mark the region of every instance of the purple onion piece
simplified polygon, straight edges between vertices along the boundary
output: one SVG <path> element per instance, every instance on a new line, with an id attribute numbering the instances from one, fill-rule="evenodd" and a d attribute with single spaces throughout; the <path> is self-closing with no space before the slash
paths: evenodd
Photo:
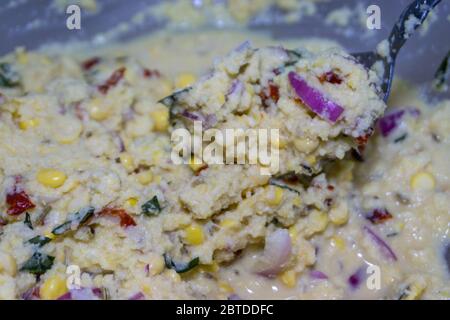
<path id="1" fill-rule="evenodd" d="M 279 273 L 288 261 L 291 255 L 292 251 L 292 246 L 291 239 L 287 230 L 285 229 L 277 229 L 275 232 L 266 237 L 266 241 L 264 250 L 263 261 L 260 261 L 263 265 L 261 269 L 256 273 L 262 276 L 269 277 L 274 277 L 279 274 Z"/>
<path id="2" fill-rule="evenodd" d="M 251 44 L 249 40 L 247 40 L 245 41 L 236 47 L 233 51 L 236 52 L 243 52 L 245 50 L 249 49 L 251 46 Z"/>
<path id="3" fill-rule="evenodd" d="M 290 83 L 296 94 L 310 109 L 312 111 L 316 114 L 322 118 L 334 123 L 337 121 L 344 111 L 343 107 L 325 97 L 321 92 L 314 88 L 308 85 L 306 81 L 299 75 L 294 72 L 290 72 L 288 76 Z"/>
<path id="4" fill-rule="evenodd" d="M 319 280 L 324 280 L 328 279 L 328 276 L 324 273 L 320 271 L 316 270 L 312 270 L 309 275 L 310 275 L 311 278 Z"/>
<path id="5" fill-rule="evenodd" d="M 129 300 L 145 300 L 145 295 L 141 292 L 139 292 L 135 294 L 128 299 Z"/>
<path id="6" fill-rule="evenodd" d="M 353 289 L 357 289 L 365 279 L 366 274 L 365 272 L 366 268 L 363 266 L 359 268 L 357 268 L 359 269 L 348 278 L 348 282 L 351 288 Z"/>
<path id="7" fill-rule="evenodd" d="M 232 294 L 228 296 L 228 300 L 242 300 L 242 298 L 236 294 Z"/>
<path id="8" fill-rule="evenodd" d="M 241 94 L 244 89 L 244 86 L 241 80 L 236 79 L 234 79 L 229 90 L 227 93 L 227 96 L 230 96 L 234 94 Z"/>
<path id="9" fill-rule="evenodd" d="M 190 120 L 195 121 L 199 121 L 203 122 L 206 120 L 204 115 L 203 114 L 199 112 L 183 110 L 181 114 L 184 117 Z"/>
<path id="10" fill-rule="evenodd" d="M 387 259 L 393 261 L 397 261 L 397 257 L 393 250 L 390 247 L 384 240 L 371 229 L 367 226 L 363 226 L 365 227 L 363 228 L 366 233 L 377 246 L 379 249 L 382 255 Z"/>
<path id="11" fill-rule="evenodd" d="M 102 290 L 99 288 L 81 288 L 79 289 L 74 289 L 70 290 L 66 293 L 59 297 L 57 300 L 94 300 L 101 299 L 102 297 Z"/>
<path id="12" fill-rule="evenodd" d="M 389 136 L 391 132 L 397 128 L 405 114 L 408 114 L 414 117 L 420 116 L 420 110 L 413 108 L 404 108 L 402 109 L 394 110 L 383 117 L 379 119 L 378 124 L 382 135 L 385 137 Z"/>

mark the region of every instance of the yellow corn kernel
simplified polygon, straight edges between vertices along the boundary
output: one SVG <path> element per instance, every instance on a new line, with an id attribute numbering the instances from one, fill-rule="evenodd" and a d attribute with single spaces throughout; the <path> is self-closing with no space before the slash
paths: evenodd
<path id="1" fill-rule="evenodd" d="M 426 191 L 426 190 L 430 191 L 434 189 L 436 184 L 436 183 L 435 179 L 433 175 L 427 172 L 419 172 L 412 176 L 410 181 L 410 185 L 413 190 L 421 190 Z"/>
<path id="2" fill-rule="evenodd" d="M 16 58 L 19 64 L 24 65 L 26 65 L 27 64 L 29 59 L 28 60 L 28 55 L 24 48 L 23 47 L 16 49 Z"/>
<path id="3" fill-rule="evenodd" d="M 217 99 L 220 105 L 223 105 L 226 101 L 226 99 L 224 95 L 223 94 L 219 94 L 217 97 Z"/>
<path id="4" fill-rule="evenodd" d="M 346 203 L 342 202 L 339 206 L 332 208 L 329 213 L 329 217 L 332 223 L 336 224 L 337 225 L 342 225 L 346 223 L 347 223 L 349 216 L 348 208 Z"/>
<path id="5" fill-rule="evenodd" d="M 66 282 L 62 277 L 55 275 L 57 276 L 48 277 L 40 288 L 40 297 L 45 300 L 54 300 L 58 298 L 64 294 L 68 291 L 66 284 Z"/>
<path id="6" fill-rule="evenodd" d="M 157 275 L 164 271 L 165 265 L 164 258 L 161 256 L 154 256 L 156 257 L 152 258 L 151 262 L 149 265 L 149 271 L 152 276 Z"/>
<path id="7" fill-rule="evenodd" d="M 289 227 L 288 231 L 292 242 L 293 242 L 297 239 L 298 233 L 297 229 L 295 225 L 294 225 L 290 227 Z"/>
<path id="8" fill-rule="evenodd" d="M 37 174 L 37 178 L 38 182 L 47 187 L 56 188 L 57 188 L 61 187 L 64 183 L 66 181 L 67 177 L 65 173 L 61 171 L 53 169 L 41 169 Z"/>
<path id="9" fill-rule="evenodd" d="M 178 283 L 181 281 L 181 277 L 175 270 L 171 269 L 164 271 L 164 275 L 173 281 L 173 282 Z"/>
<path id="10" fill-rule="evenodd" d="M 199 245 L 203 243 L 204 241 L 204 234 L 203 230 L 201 226 L 197 224 L 191 224 L 191 225 L 184 229 L 185 233 L 184 239 L 188 244 L 193 245 Z"/>
<path id="11" fill-rule="evenodd" d="M 93 99 L 88 106 L 88 111 L 90 116 L 93 120 L 100 121 L 107 119 L 109 117 L 110 113 L 108 109 L 105 105 L 103 105 L 99 99 Z"/>
<path id="12" fill-rule="evenodd" d="M 315 165 L 317 161 L 317 160 L 316 156 L 312 155 L 308 155 L 306 158 L 306 162 L 307 161 L 309 165 Z"/>
<path id="13" fill-rule="evenodd" d="M 273 147 L 277 149 L 284 149 L 287 145 L 287 140 L 281 137 L 280 138 L 270 142 L 273 143 Z"/>
<path id="14" fill-rule="evenodd" d="M 149 286 L 151 285 L 145 284 L 143 285 L 142 286 L 142 291 L 143 291 L 145 295 L 150 296 L 152 295 L 152 288 Z"/>
<path id="15" fill-rule="evenodd" d="M 297 207 L 300 207 L 302 204 L 302 198 L 298 195 L 297 194 L 293 200 L 292 199 L 292 204 Z"/>
<path id="16" fill-rule="evenodd" d="M 335 247 L 340 250 L 345 250 L 346 246 L 346 244 L 345 240 L 341 237 L 337 236 L 333 236 L 331 239 L 331 244 L 334 248 Z"/>
<path id="17" fill-rule="evenodd" d="M 44 234 L 44 236 L 52 240 L 56 238 L 56 235 L 51 232 L 47 232 L 49 233 Z"/>
<path id="18" fill-rule="evenodd" d="M 309 216 L 308 221 L 307 232 L 306 232 L 308 236 L 321 232 L 325 230 L 328 224 L 328 217 L 326 213 L 317 210 L 313 210 Z"/>
<path id="19" fill-rule="evenodd" d="M 132 197 L 128 199 L 127 198 L 126 203 L 127 205 L 132 207 L 136 206 L 139 200 L 137 199 L 139 198 Z"/>
<path id="20" fill-rule="evenodd" d="M 189 160 L 189 165 L 191 169 L 195 172 L 197 172 L 201 170 L 206 167 L 206 164 L 201 161 L 201 160 L 196 157 L 191 157 L 190 162 Z"/>
<path id="21" fill-rule="evenodd" d="M 196 76 L 190 73 L 182 73 L 177 76 L 175 82 L 176 87 L 179 89 L 183 88 L 188 87 L 195 83 L 196 79 Z"/>
<path id="22" fill-rule="evenodd" d="M 16 262 L 12 255 L 9 254 L 5 252 L 0 251 L 0 274 L 5 273 L 11 276 L 15 276 L 17 271 L 17 267 Z"/>
<path id="23" fill-rule="evenodd" d="M 39 119 L 30 119 L 26 120 L 23 120 L 19 121 L 18 125 L 21 130 L 26 130 L 37 127 L 38 126 L 40 122 Z"/>
<path id="24" fill-rule="evenodd" d="M 219 266 L 217 262 L 213 262 L 210 264 L 205 264 L 200 266 L 200 271 L 203 272 L 210 273 L 214 273 L 218 271 L 219 270 Z"/>
<path id="25" fill-rule="evenodd" d="M 132 172 L 135 168 L 133 157 L 130 154 L 126 153 L 121 153 L 119 157 L 120 161 L 120 162 L 123 166 L 128 172 Z"/>
<path id="26" fill-rule="evenodd" d="M 283 196 L 283 189 L 277 186 L 271 186 L 267 188 L 267 195 L 266 202 L 268 205 L 275 206 L 280 204 L 282 200 Z"/>
<path id="27" fill-rule="evenodd" d="M 154 127 L 152 128 L 156 131 L 163 132 L 167 130 L 169 126 L 169 113 L 166 107 L 163 109 L 157 110 L 150 113 L 154 123 Z"/>
<path id="28" fill-rule="evenodd" d="M 234 290 L 230 284 L 228 282 L 220 280 L 218 283 L 218 286 L 220 290 L 226 293 L 233 293 L 234 291 Z"/>
<path id="29" fill-rule="evenodd" d="M 422 281 L 417 281 L 408 286 L 401 298 L 401 300 L 419 300 L 423 293 L 426 288 L 426 283 Z"/>
<path id="30" fill-rule="evenodd" d="M 319 141 L 308 138 L 299 138 L 294 140 L 294 145 L 297 150 L 304 153 L 309 153 L 313 151 L 318 147 L 319 143 Z"/>
<path id="31" fill-rule="evenodd" d="M 137 175 L 137 179 L 139 183 L 143 185 L 147 185 L 151 183 L 153 180 L 153 175 L 151 171 L 149 170 L 141 172 Z"/>
<path id="32" fill-rule="evenodd" d="M 293 288 L 296 286 L 297 282 L 297 275 L 295 271 L 293 270 L 287 270 L 280 275 L 280 280 L 283 284 L 289 288 Z"/>
<path id="33" fill-rule="evenodd" d="M 230 229 L 234 229 L 240 226 L 239 222 L 233 219 L 223 219 L 220 223 L 220 227 L 223 228 Z"/>

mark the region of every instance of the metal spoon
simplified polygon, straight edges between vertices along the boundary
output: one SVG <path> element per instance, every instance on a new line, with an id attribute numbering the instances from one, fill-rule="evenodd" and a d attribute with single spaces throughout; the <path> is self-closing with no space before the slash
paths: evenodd
<path id="1" fill-rule="evenodd" d="M 389 54 L 385 57 L 376 52 L 365 52 L 352 54 L 360 63 L 370 69 L 375 63 L 380 61 L 382 63 L 384 72 L 381 87 L 381 95 L 384 101 L 387 101 L 391 89 L 393 78 L 396 59 L 400 50 L 407 40 L 418 27 L 422 25 L 429 13 L 442 0 L 415 0 L 403 11 L 393 28 L 388 39 L 389 45 Z M 407 30 L 405 24 L 406 20 L 415 17 L 417 22 L 414 26 L 413 30 Z"/>

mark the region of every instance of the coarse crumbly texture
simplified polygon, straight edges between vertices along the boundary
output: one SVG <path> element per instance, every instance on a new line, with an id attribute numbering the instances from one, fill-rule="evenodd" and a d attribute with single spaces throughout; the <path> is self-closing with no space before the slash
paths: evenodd
<path id="1" fill-rule="evenodd" d="M 421 111 L 406 112 L 397 127 L 386 137 L 377 132 L 355 161 L 348 156 L 332 165 L 323 167 L 324 172 L 307 177 L 288 175 L 278 178 L 261 175 L 257 165 L 238 165 L 198 167 L 171 163 L 171 123 L 169 108 L 157 102 L 175 90 L 190 86 L 215 57 L 224 55 L 243 39 L 252 39 L 258 47 L 277 45 L 271 38 L 242 31 L 231 32 L 161 33 L 125 46 L 112 46 L 98 52 L 86 50 L 83 56 L 74 56 L 67 48 L 30 52 L 21 49 L 0 60 L 0 299 L 227 299 L 231 294 L 246 298 L 296 299 L 367 298 L 449 298 L 448 273 L 445 257 L 448 247 L 450 173 L 447 164 L 449 145 L 450 106 L 448 101 L 431 107 L 415 97 L 411 88 L 396 87 L 391 102 L 396 107 L 410 106 Z M 281 90 L 278 105 L 269 99 L 267 109 L 260 109 L 261 98 L 255 93 L 252 108 L 265 118 L 263 125 L 284 128 L 283 123 L 293 117 L 303 121 L 309 133 L 317 123 L 326 133 L 320 147 L 327 152 L 336 152 L 331 141 L 343 143 L 343 153 L 355 144 L 344 139 L 341 133 L 357 138 L 362 127 L 354 127 L 356 114 L 371 106 L 360 106 L 340 93 L 351 94 L 350 79 L 364 95 L 352 94 L 355 101 L 373 94 L 367 74 L 327 40 L 301 42 L 308 51 L 295 67 L 312 84 L 341 103 L 349 117 L 332 124 L 309 113 L 305 104 L 288 102 L 292 94 L 285 79 L 273 79 Z M 264 253 L 276 237 L 290 253 L 287 258 L 281 254 L 279 268 L 261 270 L 268 262 Z M 370 263 L 381 268 L 381 290 L 369 290 L 358 277 Z M 227 112 L 243 106 L 241 98 L 227 109 L 212 110 L 223 123 L 240 127 L 239 115 Z M 339 65 L 345 79 L 340 85 L 321 83 L 315 77 Z M 82 289 L 68 291 L 66 281 L 68 266 L 80 267 Z M 240 81 L 251 84 L 250 75 L 257 77 L 271 73 L 257 68 L 247 68 Z M 272 55 L 264 62 L 274 67 L 284 55 Z M 283 132 L 287 139 L 301 137 L 304 131 Z M 231 83 L 228 75 L 223 75 L 223 92 L 227 92 Z M 263 59 L 264 52 L 251 52 L 247 59 Z M 301 155 L 292 141 L 285 147 Z M 289 118 L 281 112 L 282 107 L 291 108 Z M 311 66 L 325 56 L 328 63 Z M 374 99 L 374 110 L 385 107 Z M 296 48 L 299 44 L 285 43 L 286 48 Z M 374 235 L 383 240 L 386 246 L 380 246 Z"/>
<path id="2" fill-rule="evenodd" d="M 248 43 L 244 43 L 225 58 L 217 62 L 210 73 L 190 88 L 178 92 L 161 101 L 170 108 L 173 119 L 180 119 L 185 126 L 192 126 L 193 121 L 204 119 L 204 126 L 221 130 L 224 134 L 227 128 L 254 129 L 259 128 L 279 129 L 280 139 L 280 169 L 272 174 L 282 174 L 291 172 L 310 175 L 321 171 L 323 163 L 335 158 L 342 159 L 347 151 L 365 142 L 372 132 L 374 123 L 384 112 L 385 104 L 377 94 L 377 79 L 375 74 L 354 61 L 351 56 L 339 50 L 332 49 L 317 53 L 313 53 L 302 48 L 294 51 L 276 47 L 254 49 Z M 296 91 L 291 78 L 294 73 L 302 78 L 312 90 L 319 92 L 320 96 L 338 105 L 343 110 L 338 117 L 332 118 L 332 109 L 317 113 L 314 105 L 308 105 Z"/>

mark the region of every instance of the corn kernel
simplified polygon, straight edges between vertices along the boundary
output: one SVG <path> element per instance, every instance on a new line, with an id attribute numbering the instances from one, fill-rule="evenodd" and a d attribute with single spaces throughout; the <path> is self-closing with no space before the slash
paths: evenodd
<path id="1" fill-rule="evenodd" d="M 201 272 L 212 273 L 214 273 L 218 271 L 219 270 L 219 266 L 217 262 L 212 262 L 211 264 L 207 264 L 201 265 L 199 269 L 200 269 Z"/>
<path id="2" fill-rule="evenodd" d="M 153 180 L 153 175 L 151 171 L 150 170 L 146 170 L 148 171 L 141 172 L 137 175 L 137 179 L 139 183 L 143 185 L 147 185 L 151 183 Z"/>
<path id="3" fill-rule="evenodd" d="M 297 229 L 295 225 L 292 225 L 294 226 L 289 227 L 288 231 L 292 242 L 293 242 L 297 239 L 298 233 Z"/>
<path id="4" fill-rule="evenodd" d="M 228 282 L 220 280 L 218 283 L 219 289 L 224 292 L 227 293 L 233 293 L 234 291 L 234 289 L 232 287 Z"/>
<path id="5" fill-rule="evenodd" d="M 283 196 L 283 189 L 277 186 L 273 186 L 275 187 L 268 187 L 268 196 L 266 199 L 267 204 L 273 206 L 279 205 L 281 203 Z"/>
<path id="6" fill-rule="evenodd" d="M 294 145 L 297 150 L 301 152 L 308 153 L 309 153 L 313 151 L 318 147 L 319 143 L 319 141 L 308 138 L 301 138 L 294 140 Z"/>
<path id="7" fill-rule="evenodd" d="M 15 259 L 9 254 L 4 252 L 0 251 L 0 274 L 5 273 L 11 276 L 15 276 L 17 271 L 17 267 Z"/>
<path id="8" fill-rule="evenodd" d="M 226 102 L 226 99 L 224 95 L 223 94 L 219 94 L 217 97 L 218 102 L 221 106 L 222 105 Z"/>
<path id="9" fill-rule="evenodd" d="M 201 161 L 201 160 L 196 157 L 191 157 L 190 162 L 189 160 L 189 165 L 191 169 L 195 172 L 197 172 L 205 168 L 206 166 L 206 164 Z"/>
<path id="10" fill-rule="evenodd" d="M 132 172 L 135 169 L 133 157 L 130 154 L 126 153 L 121 153 L 119 157 L 120 161 L 120 162 L 123 166 L 128 172 Z"/>
<path id="11" fill-rule="evenodd" d="M 315 211 L 312 211 L 308 218 L 308 224 L 307 228 L 306 233 L 309 236 L 313 235 L 313 234 L 321 232 L 325 230 L 328 224 L 328 217 L 326 213 L 317 210 L 313 210 Z"/>
<path id="12" fill-rule="evenodd" d="M 201 226 L 197 224 L 193 224 L 185 228 L 185 234 L 184 238 L 187 243 L 191 245 L 199 245 L 203 243 L 204 241 L 204 234 L 203 230 Z"/>
<path id="13" fill-rule="evenodd" d="M 293 288 L 296 286 L 297 282 L 297 275 L 295 271 L 293 270 L 287 270 L 280 275 L 280 280 L 283 284 L 289 288 Z"/>
<path id="14" fill-rule="evenodd" d="M 436 184 L 436 183 L 435 179 L 433 175 L 427 172 L 420 172 L 412 176 L 412 177 L 410 181 L 411 188 L 415 190 L 421 190 L 425 191 L 427 190 L 429 191 L 434 189 Z"/>
<path id="15" fill-rule="evenodd" d="M 127 205 L 132 207 L 136 206 L 138 202 L 138 198 L 132 197 L 128 199 L 127 198 L 126 203 Z"/>
<path id="16" fill-rule="evenodd" d="M 38 172 L 37 177 L 38 182 L 47 187 L 56 188 L 58 188 L 63 185 L 67 178 L 66 174 L 63 172 L 58 170 L 50 169 L 43 169 Z"/>
<path id="17" fill-rule="evenodd" d="M 142 291 L 146 294 L 144 295 L 151 296 L 152 294 L 152 288 L 149 286 L 151 285 L 145 284 L 142 287 Z"/>
<path id="18" fill-rule="evenodd" d="M 21 120 L 18 125 L 21 130 L 26 130 L 37 127 L 39 125 L 40 121 L 37 119 L 30 119 L 28 120 Z"/>
<path id="19" fill-rule="evenodd" d="M 239 222 L 233 219 L 223 219 L 220 223 L 220 227 L 223 228 L 230 229 L 234 229 L 240 226 Z"/>
<path id="20" fill-rule="evenodd" d="M 163 132 L 167 130 L 169 126 L 169 114 L 168 110 L 166 108 L 158 110 L 157 110 L 150 113 L 154 123 L 154 127 L 153 127 L 155 131 Z"/>
<path id="21" fill-rule="evenodd" d="M 26 65 L 27 64 L 29 59 L 28 58 L 28 54 L 23 47 L 22 48 L 18 48 L 16 51 L 16 58 L 19 64 L 24 65 Z"/>
<path id="22" fill-rule="evenodd" d="M 68 291 L 66 284 L 66 282 L 62 277 L 58 276 L 52 276 L 47 279 L 40 288 L 40 297 L 45 300 L 54 300 L 58 298 L 64 294 Z"/>
<path id="23" fill-rule="evenodd" d="M 313 155 L 309 155 L 306 157 L 306 161 L 307 161 L 309 165 L 315 165 L 317 161 L 317 157 Z"/>
<path id="24" fill-rule="evenodd" d="M 300 207 L 302 204 L 302 198 L 298 195 L 297 194 L 293 200 L 292 199 L 292 204 L 297 207 Z"/>
<path id="25" fill-rule="evenodd" d="M 170 270 L 166 270 L 164 273 L 166 276 L 167 277 L 173 281 L 173 282 L 178 283 L 181 281 L 181 277 L 175 270 L 169 269 Z"/>
<path id="26" fill-rule="evenodd" d="M 347 223 L 349 216 L 348 208 L 346 203 L 342 202 L 339 206 L 332 208 L 329 213 L 329 217 L 332 223 L 336 224 L 337 225 L 342 225 L 346 223 Z"/>
<path id="27" fill-rule="evenodd" d="M 165 265 L 164 258 L 161 256 L 157 256 L 152 259 L 150 264 L 149 265 L 149 271 L 152 276 L 157 275 L 164 271 Z"/>
<path id="28" fill-rule="evenodd" d="M 331 239 L 331 244 L 334 248 L 335 247 L 340 250 L 345 250 L 346 246 L 346 244 L 345 240 L 341 237 L 337 236 L 333 236 Z"/>
<path id="29" fill-rule="evenodd" d="M 175 84 L 178 89 L 188 87 L 195 83 L 196 79 L 196 76 L 192 74 L 188 73 L 182 73 L 176 77 Z"/>
<path id="30" fill-rule="evenodd" d="M 426 288 L 426 283 L 423 281 L 416 281 L 410 285 L 409 286 L 405 291 L 401 298 L 401 300 L 419 300 L 423 293 Z"/>
<path id="31" fill-rule="evenodd" d="M 56 238 L 56 235 L 51 232 L 47 232 L 49 233 L 44 234 L 44 236 L 52 240 Z"/>
<path id="32" fill-rule="evenodd" d="M 103 105 L 102 104 L 99 99 L 93 99 L 89 105 L 88 106 L 88 111 L 90 116 L 93 120 L 100 121 L 104 120 L 108 118 L 110 114 L 109 110 Z"/>

